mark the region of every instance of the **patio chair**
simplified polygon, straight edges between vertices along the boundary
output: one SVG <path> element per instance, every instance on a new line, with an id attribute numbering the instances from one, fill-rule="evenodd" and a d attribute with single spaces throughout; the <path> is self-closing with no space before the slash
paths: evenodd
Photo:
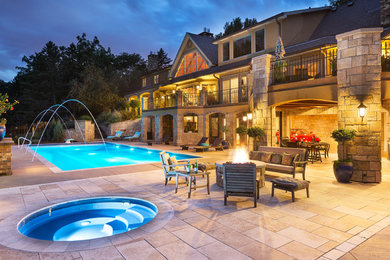
<path id="1" fill-rule="evenodd" d="M 257 200 L 259 196 L 259 186 L 256 180 L 256 164 L 223 164 L 223 175 L 224 197 L 224 205 L 227 205 L 227 196 L 240 196 L 253 197 L 254 201 L 254 207 L 257 207 Z"/>
<path id="2" fill-rule="evenodd" d="M 195 151 L 198 152 L 210 151 L 209 148 L 213 148 L 217 151 L 223 151 L 222 138 L 216 138 L 211 146 L 194 146 Z"/>
<path id="3" fill-rule="evenodd" d="M 167 145 L 169 145 L 172 140 L 173 142 L 173 138 L 171 136 L 167 135 L 163 137 L 160 141 L 158 140 L 147 140 L 146 143 L 150 146 L 154 145 L 152 144 L 155 143 L 159 144 L 163 143 Z"/>
<path id="4" fill-rule="evenodd" d="M 190 147 L 195 146 L 199 146 L 203 143 L 206 143 L 208 139 L 208 137 L 202 137 L 199 142 L 195 145 L 188 144 L 182 145 L 181 146 L 182 150 L 188 150 Z"/>
<path id="5" fill-rule="evenodd" d="M 123 137 L 123 140 L 126 140 L 133 141 L 138 139 L 139 141 L 141 134 L 141 132 L 135 132 L 133 136 L 127 136 Z"/>
<path id="6" fill-rule="evenodd" d="M 116 131 L 115 135 L 111 136 L 107 136 L 106 140 L 107 139 L 116 140 L 120 139 L 123 133 L 123 131 Z"/>
<path id="7" fill-rule="evenodd" d="M 172 177 L 176 177 L 176 184 L 175 193 L 177 193 L 178 185 L 178 178 L 181 177 L 185 177 L 186 179 L 186 184 L 188 179 L 188 175 L 184 169 L 182 170 L 184 171 L 177 170 L 182 166 L 184 167 L 188 165 L 185 163 L 180 163 L 182 164 L 177 163 L 175 158 L 174 157 L 170 157 L 168 153 L 165 151 L 163 151 L 159 153 L 163 168 L 163 172 L 165 177 L 165 187 L 168 183 L 168 181 L 170 181 Z"/>

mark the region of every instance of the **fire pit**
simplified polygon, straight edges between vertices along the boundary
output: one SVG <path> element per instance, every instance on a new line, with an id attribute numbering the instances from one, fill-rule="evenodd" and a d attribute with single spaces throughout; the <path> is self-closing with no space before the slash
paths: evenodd
<path id="1" fill-rule="evenodd" d="M 260 187 L 263 187 L 265 183 L 265 171 L 266 163 L 259 161 L 255 160 L 251 160 L 250 161 L 248 152 L 245 147 L 240 147 L 236 149 L 232 160 L 222 161 L 218 161 L 215 163 L 216 167 L 216 182 L 219 187 L 223 187 L 223 180 L 224 164 L 228 163 L 229 164 L 237 164 L 238 167 L 243 164 L 246 164 L 251 163 L 256 165 L 257 174 L 257 178 L 260 182 Z"/>

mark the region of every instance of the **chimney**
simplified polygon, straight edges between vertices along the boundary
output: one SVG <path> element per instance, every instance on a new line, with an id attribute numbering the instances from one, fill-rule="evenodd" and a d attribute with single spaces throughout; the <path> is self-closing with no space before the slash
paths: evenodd
<path id="1" fill-rule="evenodd" d="M 205 27 L 203 28 L 203 32 L 202 32 L 197 35 L 203 36 L 207 36 L 213 38 L 213 33 L 210 33 L 210 29 Z"/>
<path id="2" fill-rule="evenodd" d="M 388 27 L 390 24 L 390 0 L 380 0 L 380 11 L 381 25 L 384 27 Z"/>

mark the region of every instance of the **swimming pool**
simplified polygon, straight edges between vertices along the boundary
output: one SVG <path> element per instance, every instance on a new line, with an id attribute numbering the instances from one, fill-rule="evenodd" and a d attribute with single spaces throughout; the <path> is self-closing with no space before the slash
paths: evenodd
<path id="1" fill-rule="evenodd" d="M 50 206 L 31 213 L 20 221 L 17 227 L 20 233 L 32 238 L 53 241 L 76 241 L 92 239 L 110 236 L 133 230 L 151 221 L 156 215 L 158 211 L 157 207 L 152 203 L 146 200 L 136 198 L 124 197 L 97 197 L 66 202 Z"/>
<path id="2" fill-rule="evenodd" d="M 145 163 L 149 163 L 160 162 L 159 154 L 162 150 L 157 150 L 112 143 L 107 143 L 103 144 L 63 145 L 51 145 L 29 146 L 33 151 L 37 150 L 37 153 L 42 157 L 58 168 L 63 171 L 86 169 L 116 166 L 131 165 Z M 168 153 L 172 156 L 175 156 L 177 160 L 182 160 L 195 158 L 199 158 L 201 157 L 177 153 Z"/>

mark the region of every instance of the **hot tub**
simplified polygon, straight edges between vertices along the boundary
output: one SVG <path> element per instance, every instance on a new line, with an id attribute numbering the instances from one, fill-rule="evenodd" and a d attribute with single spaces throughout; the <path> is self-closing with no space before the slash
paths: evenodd
<path id="1" fill-rule="evenodd" d="M 26 236 L 37 239 L 55 241 L 76 241 L 92 239 L 110 236 L 130 231 L 148 223 L 155 217 L 158 211 L 157 207 L 152 203 L 142 199 L 127 197 L 97 197 L 92 198 L 70 201 L 43 208 L 28 215 L 19 222 L 17 227 L 20 233 Z"/>

